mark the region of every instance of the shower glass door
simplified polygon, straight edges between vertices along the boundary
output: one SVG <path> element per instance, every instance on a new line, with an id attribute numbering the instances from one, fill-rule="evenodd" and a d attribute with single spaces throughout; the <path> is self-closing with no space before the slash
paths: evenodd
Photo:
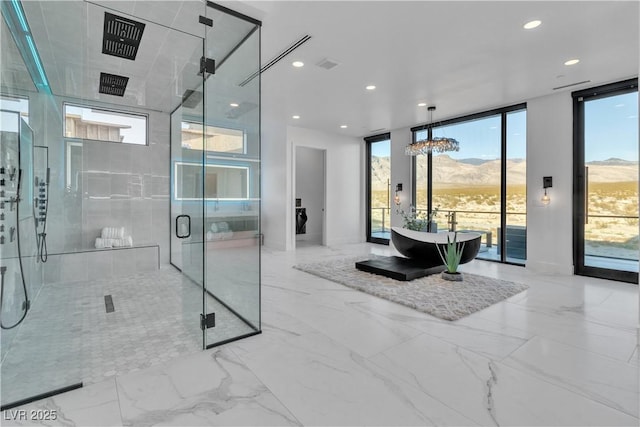
<path id="1" fill-rule="evenodd" d="M 197 325 L 202 329 L 203 347 L 207 348 L 258 333 L 260 329 L 260 82 L 259 69 L 260 23 L 208 2 L 206 16 L 214 25 L 203 24 L 204 47 L 195 51 L 190 63 L 204 67 L 203 72 L 186 68 L 182 81 L 199 74 L 203 80 L 188 87 L 181 106 L 171 114 L 171 158 L 172 180 L 171 221 L 171 263 L 182 271 L 183 283 L 184 321 L 193 327 Z"/>
<path id="2" fill-rule="evenodd" d="M 203 75 L 199 73 L 200 59 L 203 53 L 203 44 L 199 43 L 193 52 L 180 80 L 184 86 L 179 90 L 184 93 L 182 105 L 171 115 L 171 165 L 172 169 L 171 222 L 172 231 L 171 236 L 171 262 L 182 271 L 182 287 L 183 321 L 187 330 L 197 332 L 204 312 L 204 246 L 203 226 L 204 216 L 202 167 L 203 163 L 203 135 L 193 130 L 191 124 L 203 122 L 202 87 L 204 83 Z M 204 349 L 204 329 L 199 335 Z"/>
<path id="3" fill-rule="evenodd" d="M 231 14 L 224 8 L 208 2 L 207 15 L 214 23 L 208 29 L 205 41 L 206 58 L 215 60 L 215 73 L 207 75 L 204 87 L 204 121 L 203 132 L 205 136 L 204 179 L 204 280 L 206 291 L 205 305 L 206 313 L 216 313 L 216 327 L 207 329 L 205 344 L 209 347 L 260 332 L 260 23 L 237 14 Z"/>

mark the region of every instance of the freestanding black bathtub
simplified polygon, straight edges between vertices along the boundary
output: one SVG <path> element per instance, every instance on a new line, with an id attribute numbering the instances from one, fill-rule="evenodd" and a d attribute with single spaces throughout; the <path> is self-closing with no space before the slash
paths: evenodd
<path id="1" fill-rule="evenodd" d="M 443 265 L 442 260 L 438 252 L 438 245 L 441 251 L 445 249 L 448 235 L 452 241 L 454 237 L 454 233 L 434 233 L 415 231 L 398 227 L 392 227 L 391 232 L 391 238 L 394 246 L 400 253 L 422 267 L 427 268 Z M 481 243 L 481 234 L 473 232 L 458 232 L 456 240 L 459 243 L 465 242 L 460 263 L 463 264 L 472 261 L 477 255 L 479 251 Z"/>

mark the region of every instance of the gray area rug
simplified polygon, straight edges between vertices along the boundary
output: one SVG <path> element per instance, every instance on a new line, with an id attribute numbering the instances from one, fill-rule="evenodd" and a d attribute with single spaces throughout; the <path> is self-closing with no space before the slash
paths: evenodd
<path id="1" fill-rule="evenodd" d="M 344 285 L 357 290 L 407 306 L 445 320 L 457 320 L 528 289 L 527 285 L 466 273 L 462 282 L 452 282 L 441 279 L 440 274 L 432 275 L 406 282 L 396 280 L 357 270 L 354 262 L 367 260 L 361 256 L 360 258 L 349 258 L 328 262 L 296 265 L 294 268 Z"/>

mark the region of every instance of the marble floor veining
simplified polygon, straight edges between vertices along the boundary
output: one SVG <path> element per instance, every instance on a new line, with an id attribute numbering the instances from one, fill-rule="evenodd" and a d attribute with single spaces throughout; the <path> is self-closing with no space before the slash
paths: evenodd
<path id="1" fill-rule="evenodd" d="M 326 425 L 585 426 L 638 426 L 638 286 L 577 276 L 539 275 L 520 267 L 477 260 L 462 267 L 465 271 L 528 284 L 529 290 L 455 322 L 444 321 L 291 268 L 295 264 L 352 256 L 389 253 L 389 248 L 367 244 L 334 247 L 303 247 L 294 252 L 262 251 L 262 334 L 116 376 L 80 389 L 14 409 L 31 410 L 55 411 L 56 421 L 18 420 L 11 414 L 3 413 L 3 425 L 112 425 L 140 426 L 161 425 Z"/>
<path id="2" fill-rule="evenodd" d="M 203 343 L 202 333 L 199 324 L 203 301 L 202 289 L 184 277 L 173 267 L 167 266 L 158 271 L 139 273 L 124 277 L 87 281 L 65 282 L 44 285 L 34 301 L 32 307 L 7 351 L 1 365 L 1 388 L 3 405 L 79 383 L 86 385 L 98 383 L 108 378 L 143 369 L 202 350 Z M 253 331 L 246 324 L 214 299 L 207 296 L 208 311 L 216 312 L 218 327 L 209 334 L 207 342 L 220 341 Z M 115 307 L 114 312 L 106 312 L 105 295 L 111 296 Z"/>

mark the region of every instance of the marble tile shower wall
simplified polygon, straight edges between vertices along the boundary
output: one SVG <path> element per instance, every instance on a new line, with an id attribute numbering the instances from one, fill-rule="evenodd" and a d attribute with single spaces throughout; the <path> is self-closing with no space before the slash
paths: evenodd
<path id="1" fill-rule="evenodd" d="M 82 184 L 84 194 L 83 199 L 81 237 L 82 247 L 92 248 L 103 227 L 125 227 L 126 232 L 132 236 L 134 245 L 160 244 L 164 248 L 168 249 L 169 217 L 169 134 L 167 125 L 166 133 L 161 136 L 166 144 L 152 143 L 147 147 L 113 143 L 87 142 L 83 143 L 83 161 Z"/>
<path id="2" fill-rule="evenodd" d="M 39 96 L 32 100 L 31 108 L 36 144 L 48 147 L 51 175 L 47 232 L 48 249 L 50 254 L 66 254 L 95 250 L 95 238 L 99 237 L 102 227 L 114 226 L 125 227 L 126 234 L 132 235 L 134 246 L 159 245 L 161 263 L 169 263 L 169 143 L 169 114 L 113 106 L 112 109 L 124 110 L 148 114 L 148 146 L 92 141 L 64 140 L 63 117 L 63 102 L 92 105 L 90 102 L 54 97 Z M 45 266 L 45 281 L 57 281 L 62 276 L 73 276 L 73 265 L 78 263 L 64 256 L 53 256 Z M 68 174 L 69 160 L 67 145 L 74 142 L 76 174 Z M 101 257 L 87 257 L 98 261 Z M 113 272 L 119 268 L 113 264 Z"/>

